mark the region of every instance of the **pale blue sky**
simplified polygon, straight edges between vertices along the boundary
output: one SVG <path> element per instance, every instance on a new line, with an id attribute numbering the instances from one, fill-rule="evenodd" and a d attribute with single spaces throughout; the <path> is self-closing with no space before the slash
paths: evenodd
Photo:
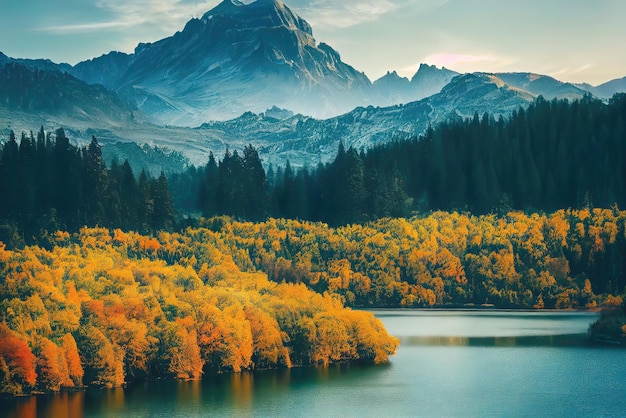
<path id="1" fill-rule="evenodd" d="M 364 72 L 373 80 L 381 76 L 388 70 L 397 70 L 401 75 L 412 76 L 421 61 L 462 71 L 528 71 L 551 75 L 565 81 L 599 83 L 626 76 L 626 23 L 626 1 L 620 0 L 337 0 L 284 0 L 285 4 L 312 24 L 316 40 L 327 42 L 340 52 L 343 60 Z M 115 50 L 132 52 L 137 43 L 158 40 L 180 30 L 191 17 L 198 17 L 216 5 L 220 0 L 0 0 L 0 51 L 15 58 L 49 58 L 56 62 L 74 63 Z"/>

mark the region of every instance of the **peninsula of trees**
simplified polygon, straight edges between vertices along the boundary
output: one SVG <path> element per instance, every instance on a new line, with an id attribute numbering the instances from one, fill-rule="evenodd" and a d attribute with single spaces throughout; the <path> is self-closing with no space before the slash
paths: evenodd
<path id="1" fill-rule="evenodd" d="M 270 282 L 266 275 L 251 268 L 242 271 L 234 262 L 243 258 L 243 251 L 230 252 L 230 247 L 218 234 L 205 229 L 188 230 L 182 234 L 161 233 L 155 237 L 101 228 L 83 228 L 77 233 L 56 232 L 48 249 L 32 246 L 13 252 L 0 243 L 0 393 L 21 394 L 33 391 L 52 391 L 85 385 L 117 386 L 136 379 L 161 377 L 197 379 L 206 374 L 268 368 L 321 365 L 342 361 L 385 362 L 398 346 L 398 340 L 388 335 L 381 323 L 371 313 L 344 308 L 340 296 L 328 293 L 321 295 L 300 284 Z"/>

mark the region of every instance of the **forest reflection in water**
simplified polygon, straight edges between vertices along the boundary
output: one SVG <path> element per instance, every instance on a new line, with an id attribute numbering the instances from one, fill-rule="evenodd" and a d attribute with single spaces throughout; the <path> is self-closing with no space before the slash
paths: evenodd
<path id="1" fill-rule="evenodd" d="M 482 337 L 452 336 L 414 336 L 401 338 L 402 344 L 406 346 L 464 346 L 487 347 L 545 347 L 568 346 L 584 346 L 589 345 L 587 334 L 565 334 L 562 335 L 522 336 Z"/>
<path id="2" fill-rule="evenodd" d="M 621 416 L 626 408 L 626 364 L 623 350 L 588 345 L 586 335 L 589 324 L 597 318 L 597 314 L 584 312 L 478 312 L 447 311 L 377 311 L 389 332 L 399 337 L 403 343 L 390 363 L 382 366 L 343 364 L 322 368 L 283 369 L 207 376 L 201 381 L 156 380 L 143 382 L 118 389 L 97 389 L 14 400 L 1 410 L 9 417 L 193 417 L 197 416 L 236 417 L 372 417 L 455 416 L 472 417 L 495 416 Z"/>

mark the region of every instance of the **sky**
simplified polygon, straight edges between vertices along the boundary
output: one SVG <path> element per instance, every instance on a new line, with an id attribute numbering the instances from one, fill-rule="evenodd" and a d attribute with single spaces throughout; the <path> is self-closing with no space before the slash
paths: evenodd
<path id="1" fill-rule="evenodd" d="M 286 5 L 310 23 L 317 41 L 327 43 L 340 53 L 343 61 L 364 72 L 372 81 L 393 70 L 410 78 L 422 62 L 462 72 L 532 72 L 549 75 L 567 82 L 588 82 L 594 85 L 626 76 L 626 23 L 626 1 L 620 0 L 303 0 L 282 0 Z M 13 58 L 47 58 L 53 61 L 73 64 L 112 51 L 132 52 L 139 42 L 152 42 L 171 35 L 182 28 L 189 19 L 201 16 L 221 1 L 219 0 L 0 0 L 0 51 Z"/>

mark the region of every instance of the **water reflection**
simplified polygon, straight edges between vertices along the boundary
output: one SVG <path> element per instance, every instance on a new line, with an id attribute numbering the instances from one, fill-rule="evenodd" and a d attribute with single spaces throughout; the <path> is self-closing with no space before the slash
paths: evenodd
<path id="1" fill-rule="evenodd" d="M 207 376 L 200 383 L 162 380 L 142 382 L 120 389 L 107 390 L 91 389 L 81 392 L 19 399 L 0 405 L 0 416 L 15 417 L 151 417 L 234 416 L 241 417 L 356 416 L 360 417 L 401 416 L 510 416 L 512 410 L 521 416 L 622 416 L 626 406 L 626 365 L 622 351 L 586 346 L 586 330 L 597 315 L 588 313 L 464 312 L 385 312 L 377 313 L 390 333 L 400 337 L 402 346 L 390 364 L 381 366 L 350 364 L 335 365 L 325 368 L 305 368 L 274 370 Z"/>
<path id="2" fill-rule="evenodd" d="M 489 337 L 444 336 L 416 336 L 400 337 L 402 346 L 465 346 L 488 347 L 547 347 L 570 346 L 589 346 L 587 334 L 565 334 L 563 335 L 541 335 L 519 336 Z"/>
<path id="3" fill-rule="evenodd" d="M 202 383 L 199 381 L 177 381 L 177 394 L 176 398 L 179 404 L 188 405 L 200 405 L 202 402 Z"/>
<path id="4" fill-rule="evenodd" d="M 106 406 L 106 409 L 111 410 L 117 410 L 121 409 L 124 405 L 125 399 L 125 392 L 123 388 L 116 388 L 104 391 L 103 390 L 104 395 L 103 398 L 103 402 Z"/>
<path id="5" fill-rule="evenodd" d="M 375 311 L 376 316 L 382 319 L 388 331 L 393 335 L 400 337 L 482 337 L 506 337 L 547 336 L 571 334 L 582 334 L 586 332 L 590 323 L 594 322 L 598 318 L 598 313 L 582 312 L 549 312 L 527 311 L 516 312 L 504 311 L 467 311 L 393 310 L 386 311 Z"/>
<path id="6" fill-rule="evenodd" d="M 0 402 L 0 415 L 9 418 L 26 418 L 49 417 L 83 418 L 85 415 L 84 409 L 85 397 L 85 392 L 79 391 L 77 392 L 63 393 L 36 397 L 35 396 L 20 398 L 15 401 L 4 401 Z M 10 402 L 14 405 L 4 405 Z"/>
<path id="7" fill-rule="evenodd" d="M 240 412 L 245 416 L 250 416 L 253 402 L 254 386 L 254 374 L 249 372 L 245 372 L 239 373 L 230 376 L 231 384 L 231 394 L 233 402 L 237 404 Z"/>

